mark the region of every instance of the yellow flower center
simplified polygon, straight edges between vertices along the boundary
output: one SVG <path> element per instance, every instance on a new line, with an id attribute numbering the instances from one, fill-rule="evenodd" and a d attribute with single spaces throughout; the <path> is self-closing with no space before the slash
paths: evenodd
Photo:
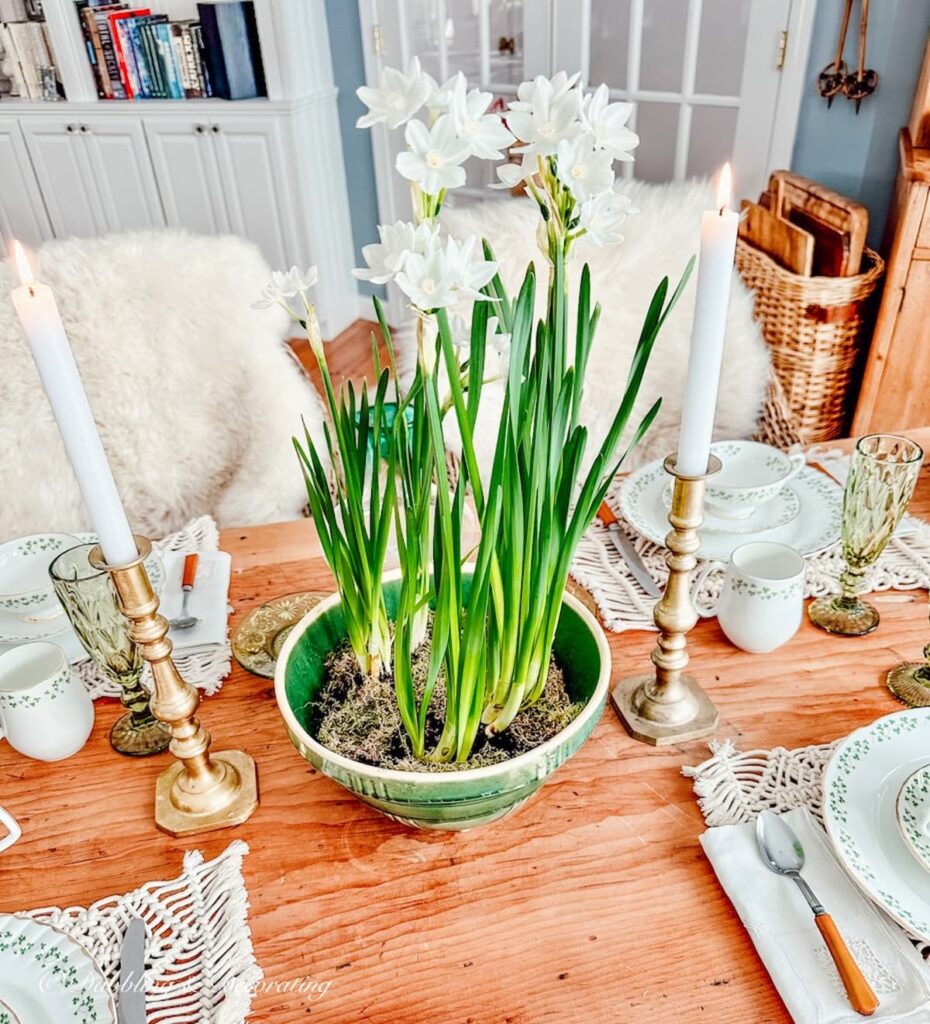
<path id="1" fill-rule="evenodd" d="M 426 155 L 426 162 L 432 169 L 437 169 L 443 166 L 443 160 L 441 156 L 433 150 Z"/>
<path id="2" fill-rule="evenodd" d="M 583 178 L 585 174 L 585 170 L 583 166 L 579 165 L 575 165 L 571 171 L 571 176 L 575 179 L 579 179 Z"/>
<path id="3" fill-rule="evenodd" d="M 434 280 L 430 278 L 425 278 L 422 282 L 421 286 L 422 290 L 425 294 L 430 295 L 435 291 L 435 284 Z"/>

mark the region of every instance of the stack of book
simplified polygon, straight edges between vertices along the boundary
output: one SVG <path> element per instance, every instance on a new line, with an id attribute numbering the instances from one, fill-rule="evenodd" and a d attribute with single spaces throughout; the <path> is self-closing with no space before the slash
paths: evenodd
<path id="1" fill-rule="evenodd" d="M 41 4 L 34 0 L 0 0 L 0 93 L 22 98 L 45 99 L 47 86 L 43 82 L 43 69 L 54 69 L 55 63 L 45 24 L 41 19 L 42 15 Z M 54 74 L 53 70 L 45 73 Z"/>
<path id="2" fill-rule="evenodd" d="M 149 7 L 134 7 L 125 3 L 98 3 L 93 0 L 75 0 L 100 99 L 175 99 L 213 97 L 228 99 L 252 98 L 266 95 L 263 68 L 252 0 L 197 4 L 199 20 L 170 21 L 166 15 L 153 13 Z"/>

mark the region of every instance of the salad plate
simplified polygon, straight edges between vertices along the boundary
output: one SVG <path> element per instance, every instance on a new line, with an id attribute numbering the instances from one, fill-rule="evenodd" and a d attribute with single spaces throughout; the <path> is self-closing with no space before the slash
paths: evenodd
<path id="1" fill-rule="evenodd" d="M 793 547 L 805 556 L 825 551 L 839 540 L 842 522 L 843 490 L 838 484 L 817 470 L 805 466 L 793 477 L 790 488 L 800 502 L 799 512 L 793 519 L 781 525 L 752 533 L 718 532 L 711 530 L 702 533 L 698 558 L 726 561 L 738 546 L 756 539 L 776 541 Z M 663 548 L 670 529 L 662 494 L 670 481 L 660 459 L 631 473 L 622 483 L 619 492 L 619 507 L 625 519 L 639 533 Z"/>
<path id="2" fill-rule="evenodd" d="M 828 835 L 843 867 L 859 887 L 901 926 L 923 941 L 930 941 L 930 874 L 910 851 L 897 824 L 896 804 L 903 782 L 919 768 L 926 766 L 930 740 L 930 707 L 897 711 L 858 729 L 839 743 L 823 774 L 823 816 Z"/>
<path id="3" fill-rule="evenodd" d="M 62 931 L 23 915 L 2 914 L 0 918 L 0 992 L 13 1021 L 20 1021 L 24 1024 L 116 1024 L 116 1008 L 106 980 L 97 964 L 84 948 Z"/>
<path id="4" fill-rule="evenodd" d="M 924 765 L 907 778 L 899 791 L 896 803 L 896 813 L 898 824 L 902 837 L 912 853 L 926 869 L 930 871 L 930 765 Z"/>

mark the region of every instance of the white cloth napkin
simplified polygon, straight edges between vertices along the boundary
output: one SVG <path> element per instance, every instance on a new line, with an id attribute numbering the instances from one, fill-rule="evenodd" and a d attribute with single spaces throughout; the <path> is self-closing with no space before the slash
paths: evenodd
<path id="1" fill-rule="evenodd" d="M 231 556 L 226 551 L 200 552 L 194 587 L 188 600 L 188 614 L 201 619 L 196 625 L 186 630 L 169 630 L 169 636 L 178 651 L 188 652 L 223 644 L 227 637 L 228 599 L 231 571 Z M 183 598 L 182 581 L 185 554 L 173 552 L 164 556 L 166 579 L 160 598 L 160 613 L 170 620 L 180 615 Z"/>
<path id="2" fill-rule="evenodd" d="M 741 919 L 795 1024 L 850 1024 L 866 1020 L 851 1008 L 835 966 L 814 922 L 813 914 L 795 883 L 772 872 L 760 859 L 753 824 L 710 827 L 700 840 L 722 886 Z M 788 811 L 783 817 L 800 839 L 807 858 L 803 876 L 834 921 L 881 1003 L 869 1020 L 926 1024 L 930 1019 L 930 973 L 903 932 L 858 890 L 842 869 L 831 849 L 827 835 L 805 807 Z"/>

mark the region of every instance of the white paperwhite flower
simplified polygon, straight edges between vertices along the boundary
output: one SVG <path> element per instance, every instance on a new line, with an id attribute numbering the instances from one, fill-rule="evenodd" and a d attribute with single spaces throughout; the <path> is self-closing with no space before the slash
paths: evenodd
<path id="1" fill-rule="evenodd" d="M 639 212 L 626 195 L 616 190 L 610 190 L 594 197 L 583 204 L 580 213 L 579 226 L 585 229 L 585 237 L 600 246 L 609 246 L 623 242 L 623 235 L 620 230 L 629 215 Z"/>
<path id="2" fill-rule="evenodd" d="M 507 120 L 509 129 L 523 145 L 521 149 L 530 154 L 546 156 L 555 153 L 560 142 L 575 137 L 584 129 L 580 119 L 581 99 L 579 91 L 573 86 L 578 76 L 568 79 L 562 72 L 551 80 L 539 75 L 532 83 L 524 83 L 519 92 L 520 99 L 510 104 Z"/>
<path id="3" fill-rule="evenodd" d="M 500 181 L 489 185 L 491 189 L 511 189 L 516 187 L 522 182 L 532 177 L 536 171 L 535 159 L 525 153 L 520 163 L 507 162 L 498 166 L 496 171 Z"/>
<path id="4" fill-rule="evenodd" d="M 546 82 L 552 99 L 557 100 L 561 98 L 578 83 L 580 76 L 580 71 L 569 76 L 563 70 L 555 74 L 551 79 L 547 79 L 543 76 L 538 76 L 534 79 L 522 82 L 518 87 L 518 98 L 510 103 L 510 110 L 532 110 L 540 80 Z"/>
<path id="5" fill-rule="evenodd" d="M 269 307 L 304 293 L 317 284 L 319 276 L 317 266 L 310 266 L 303 275 L 295 265 L 288 272 L 273 271 L 270 282 L 262 289 L 261 298 L 252 304 L 253 308 L 260 309 Z"/>
<path id="6" fill-rule="evenodd" d="M 437 86 L 434 81 L 432 91 L 426 104 L 431 114 L 437 115 L 449 113 L 457 90 L 461 89 L 463 93 L 467 90 L 467 82 L 463 73 L 459 71 L 442 84 Z"/>
<path id="7" fill-rule="evenodd" d="M 639 145 L 639 136 L 626 126 L 633 110 L 632 104 L 625 102 L 610 103 L 608 86 L 602 83 L 595 91 L 584 98 L 582 108 L 582 118 L 586 127 L 593 135 L 595 148 L 604 149 L 610 152 L 614 159 L 629 161 L 633 160 L 632 151 Z"/>
<path id="8" fill-rule="evenodd" d="M 429 248 L 438 234 L 438 226 L 428 223 L 417 225 L 410 222 L 397 221 L 394 225 L 379 225 L 380 243 L 371 244 L 363 247 L 362 253 L 369 267 L 352 270 L 355 277 L 378 284 L 390 282 L 403 265 L 408 255 L 412 253 L 425 253 Z"/>
<path id="9" fill-rule="evenodd" d="M 558 177 L 576 200 L 582 203 L 611 188 L 614 182 L 613 159 L 611 153 L 605 150 L 595 150 L 592 137 L 588 132 L 574 138 L 561 141 L 557 149 L 557 169 Z"/>
<path id="10" fill-rule="evenodd" d="M 404 134 L 409 150 L 398 154 L 396 162 L 397 169 L 402 176 L 414 182 L 428 195 L 436 195 L 443 190 L 459 187 L 465 184 L 466 174 L 463 163 L 471 153 L 468 142 L 457 137 L 452 119 L 449 115 L 441 115 L 429 129 L 419 120 L 409 121 Z"/>
<path id="11" fill-rule="evenodd" d="M 448 109 L 458 136 L 469 144 L 471 155 L 484 159 L 497 160 L 503 158 L 503 150 L 517 141 L 497 114 L 487 113 L 493 99 L 493 94 L 475 89 L 468 91 L 465 76 L 459 73 L 453 84 Z"/>
<path id="12" fill-rule="evenodd" d="M 421 70 L 419 59 L 414 56 L 405 75 L 400 69 L 384 68 L 381 73 L 378 87 L 363 86 L 357 89 L 357 95 L 370 111 L 358 119 L 355 127 L 364 128 L 379 123 L 386 123 L 389 128 L 394 129 L 407 122 L 424 104 L 436 88 L 432 78 Z"/>
<path id="13" fill-rule="evenodd" d="M 511 339 L 511 334 L 502 332 L 500 328 L 500 323 L 497 317 L 490 316 L 487 323 L 487 338 L 496 353 L 498 361 L 498 375 L 503 378 L 508 374 L 509 370 Z"/>
<path id="14" fill-rule="evenodd" d="M 497 269 L 497 263 L 471 257 L 477 241 L 473 235 L 461 243 L 450 237 L 443 244 L 437 237 L 426 253 L 409 253 L 402 270 L 394 277 L 397 283 L 418 310 L 428 311 L 451 306 L 464 297 L 476 298 L 481 296 L 479 289 L 490 281 Z"/>

